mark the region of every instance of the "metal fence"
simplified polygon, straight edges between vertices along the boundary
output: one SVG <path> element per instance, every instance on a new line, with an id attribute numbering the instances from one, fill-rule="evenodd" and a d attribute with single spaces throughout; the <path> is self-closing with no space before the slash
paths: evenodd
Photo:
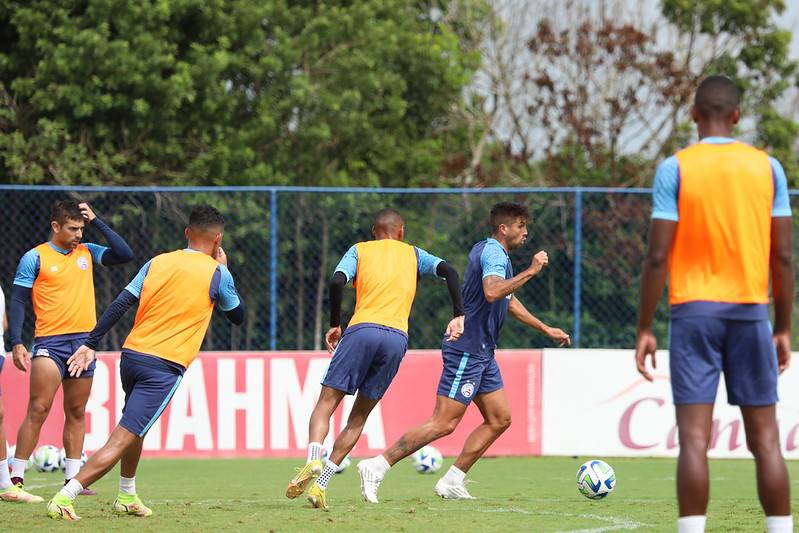
<path id="1" fill-rule="evenodd" d="M 532 213 L 527 244 L 510 254 L 517 272 L 528 264 L 533 253 L 543 248 L 550 254 L 550 267 L 516 293 L 529 310 L 546 322 L 571 332 L 575 346 L 631 348 L 634 340 L 640 266 L 645 250 L 651 204 L 647 189 L 556 188 L 504 189 L 351 189 L 268 187 L 117 188 L 89 187 L 37 187 L 0 185 L 0 204 L 5 215 L 5 252 L 0 257 L 0 283 L 8 294 L 19 258 L 30 248 L 48 239 L 50 207 L 55 200 L 69 197 L 89 202 L 98 214 L 126 239 L 136 254 L 133 264 L 96 270 L 95 279 L 97 309 L 100 314 L 145 262 L 156 254 L 185 246 L 183 231 L 192 205 L 211 203 L 226 215 L 227 227 L 223 242 L 238 288 L 248 307 L 248 318 L 243 328 L 231 327 L 223 317 L 215 316 L 204 344 L 205 350 L 320 349 L 328 321 L 327 283 L 340 256 L 355 242 L 369 239 L 372 213 L 387 205 L 398 209 L 406 218 L 406 240 L 447 260 L 462 273 L 470 246 L 488 235 L 488 212 L 498 201 L 516 201 L 528 205 Z M 432 278 L 421 280 L 410 320 L 409 345 L 414 348 L 437 348 L 451 311 L 445 284 Z M 549 347 L 549 340 L 509 319 L 502 333 L 502 348 Z M 104 341 L 103 349 L 118 349 L 131 326 L 134 314 L 132 310 Z M 661 305 L 656 328 L 665 342 L 667 309 Z M 354 306 L 354 290 L 345 291 L 343 319 L 347 319 Z M 26 314 L 25 340 L 31 339 L 32 321 L 30 308 Z M 102 237 L 89 228 L 83 240 L 102 242 Z"/>

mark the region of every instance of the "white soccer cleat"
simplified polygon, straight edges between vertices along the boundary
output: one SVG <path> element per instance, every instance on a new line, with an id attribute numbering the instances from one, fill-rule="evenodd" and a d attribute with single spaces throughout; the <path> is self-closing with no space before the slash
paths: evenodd
<path id="1" fill-rule="evenodd" d="M 470 495 L 466 488 L 464 483 L 449 484 L 443 477 L 435 484 L 435 491 L 437 495 L 445 499 L 455 499 L 466 500 L 477 499 Z"/>
<path id="2" fill-rule="evenodd" d="M 370 463 L 371 459 L 360 461 L 358 467 L 361 489 L 361 493 L 364 501 L 371 503 L 379 503 L 377 497 L 377 492 L 380 484 L 383 478 L 371 467 Z"/>

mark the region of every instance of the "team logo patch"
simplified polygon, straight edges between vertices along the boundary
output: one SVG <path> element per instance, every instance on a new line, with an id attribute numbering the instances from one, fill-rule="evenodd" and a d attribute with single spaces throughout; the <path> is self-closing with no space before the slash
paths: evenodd
<path id="1" fill-rule="evenodd" d="M 47 357 L 49 356 L 49 352 L 48 349 L 44 348 L 38 348 L 35 352 L 35 356 L 43 356 Z"/>
<path id="2" fill-rule="evenodd" d="M 89 266 L 89 263 L 86 257 L 79 257 L 77 260 L 77 264 L 80 269 L 83 270 L 87 270 Z"/>
<path id="3" fill-rule="evenodd" d="M 474 391 L 474 384 L 471 382 L 465 382 L 461 388 L 461 392 L 462 396 L 466 398 L 470 398 L 473 395 Z"/>

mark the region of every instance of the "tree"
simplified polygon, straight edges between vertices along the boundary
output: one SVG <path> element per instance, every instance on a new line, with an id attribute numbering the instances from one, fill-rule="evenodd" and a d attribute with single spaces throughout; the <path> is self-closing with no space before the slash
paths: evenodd
<path id="1" fill-rule="evenodd" d="M 459 37 L 444 23 L 432 19 L 437 10 L 448 9 L 449 2 L 406 2 L 399 0 L 307 2 L 240 0 L 57 1 L 41 0 L 25 3 L 4 1 L 0 5 L 0 147 L 3 151 L 2 166 L 8 180 L 21 183 L 266 184 L 402 185 L 437 172 L 442 156 L 439 126 L 470 77 L 480 58 L 461 49 Z"/>

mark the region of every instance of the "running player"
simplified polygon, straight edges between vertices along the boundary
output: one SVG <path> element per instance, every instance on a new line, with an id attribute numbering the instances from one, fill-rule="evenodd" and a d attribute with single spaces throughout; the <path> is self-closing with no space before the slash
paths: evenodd
<path id="1" fill-rule="evenodd" d="M 465 310 L 465 333 L 458 339 L 445 339 L 442 347 L 443 365 L 434 412 L 430 418 L 407 432 L 391 447 L 381 455 L 360 462 L 358 466 L 363 496 L 366 502 L 377 503 L 377 491 L 380 483 L 390 467 L 430 442 L 449 434 L 457 427 L 471 401 L 476 403 L 485 421 L 471 433 L 454 464 L 435 486 L 436 495 L 450 499 L 472 499 L 465 487 L 465 475 L 471 467 L 509 426 L 511 417 L 500 371 L 494 356 L 500 330 L 507 313 L 526 325 L 546 335 L 562 346 L 570 345 L 570 337 L 562 330 L 548 326 L 528 312 L 513 293 L 539 273 L 548 262 L 548 255 L 543 250 L 535 254 L 529 267 L 514 277 L 508 251 L 522 245 L 527 237 L 528 210 L 522 204 L 500 203 L 492 207 L 490 215 L 491 237 L 475 244 L 470 253 L 464 278 L 463 295 Z"/>
<path id="2" fill-rule="evenodd" d="M 334 354 L 323 382 L 321 394 L 310 418 L 307 463 L 291 481 L 286 492 L 287 498 L 295 498 L 302 494 L 310 481 L 319 477 L 309 491 L 308 499 L 314 507 L 327 509 L 326 492 L 327 484 L 341 462 L 356 444 L 369 414 L 386 392 L 398 369 L 407 348 L 408 318 L 415 295 L 418 277 L 425 275 L 438 275 L 446 280 L 453 307 L 453 318 L 447 326 L 446 335 L 454 341 L 463 333 L 463 312 L 457 272 L 447 263 L 421 249 L 404 243 L 404 222 L 400 214 L 392 209 L 383 209 L 376 214 L 372 230 L 375 240 L 356 244 L 349 249 L 336 268 L 330 285 L 330 328 L 325 336 L 328 349 Z M 346 426 L 336 440 L 328 461 L 324 466 L 321 461 L 322 443 L 328 433 L 330 419 L 343 397 L 358 391 Z M 355 311 L 343 336 L 340 324 L 340 315 L 343 286 L 352 280 L 356 291 Z"/>
<path id="3" fill-rule="evenodd" d="M 794 285 L 791 243 L 791 218 L 786 177 L 780 163 L 761 151 L 731 138 L 733 129 L 740 117 L 738 89 L 730 79 L 713 75 L 699 84 L 691 113 L 701 141 L 664 160 L 657 169 L 653 190 L 654 205 L 649 246 L 642 274 L 635 360 L 639 371 L 647 380 L 653 380 L 645 364 L 648 355 L 655 367 L 656 339 L 651 329 L 655 311 L 668 274 L 671 311 L 670 370 L 680 447 L 677 471 L 678 527 L 679 532 L 704 532 L 709 494 L 707 451 L 711 436 L 712 414 L 721 371 L 725 376 L 729 404 L 741 406 L 748 447 L 755 458 L 759 499 L 766 513 L 768 532 L 793 532 L 787 470 L 781 453 L 776 412 L 778 374 L 787 368 L 791 357 L 790 332 Z M 776 322 L 772 332 L 769 321 L 769 270 L 771 274 Z"/>
<path id="4" fill-rule="evenodd" d="M 79 379 L 73 379 L 66 371 L 66 362 L 74 350 L 82 343 L 96 323 L 95 298 L 93 280 L 93 264 L 107 266 L 123 264 L 132 261 L 133 252 L 123 239 L 94 214 L 88 204 L 71 201 L 59 201 L 53 207 L 50 223 L 52 232 L 50 240 L 28 251 L 20 261 L 12 287 L 9 317 L 9 331 L 14 365 L 24 373 L 30 365 L 30 389 L 27 413 L 18 431 L 11 475 L 13 484 L 22 487 L 26 465 L 37 444 L 41 428 L 47 417 L 59 385 L 63 390 L 64 420 L 63 443 L 66 453 L 65 481 L 71 479 L 79 469 L 85 433 L 85 408 L 91 389 L 94 365 Z M 26 302 L 32 300 L 36 321 L 32 357 L 21 340 Z M 81 242 L 86 223 L 104 235 L 109 247 Z"/>
<path id="5" fill-rule="evenodd" d="M 47 505 L 47 513 L 52 518 L 78 521 L 73 502 L 82 489 L 101 478 L 121 459 L 121 473 L 118 496 L 112 507 L 116 514 L 146 517 L 153 513 L 136 494 L 135 477 L 145 435 L 167 406 L 178 386 L 185 370 L 197 355 L 216 304 L 233 324 L 240 325 L 244 318 L 244 306 L 236 291 L 221 244 L 224 222 L 222 215 L 211 206 L 198 206 L 193 209 L 185 233 L 188 240 L 188 248 L 159 255 L 147 262 L 137 275 L 108 308 L 88 338 L 68 360 L 69 375 L 78 377 L 94 364 L 95 351 L 103 335 L 138 301 L 138 309 L 133 327 L 122 348 L 120 374 L 125 400 L 121 419 L 104 446 L 91 456 L 81 471 L 58 492 Z"/>

